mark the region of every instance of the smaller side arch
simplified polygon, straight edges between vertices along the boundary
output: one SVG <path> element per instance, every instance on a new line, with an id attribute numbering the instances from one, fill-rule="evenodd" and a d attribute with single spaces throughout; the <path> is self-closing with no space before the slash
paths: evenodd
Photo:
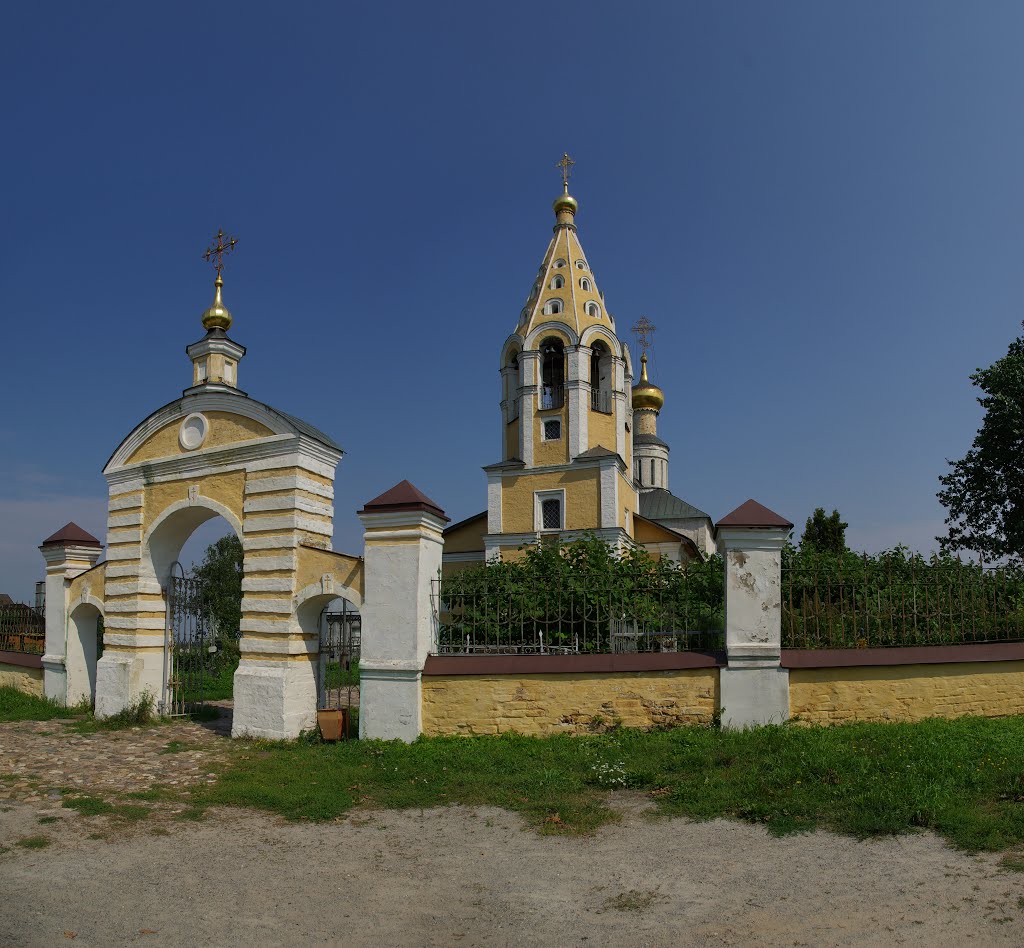
<path id="1" fill-rule="evenodd" d="M 581 340 L 581 344 L 592 347 L 595 340 L 599 339 L 605 343 L 614 356 L 620 357 L 624 357 L 623 353 L 624 347 L 620 345 L 619 341 L 616 337 L 607 327 L 599 325 L 594 325 L 589 327 L 582 333 Z"/>

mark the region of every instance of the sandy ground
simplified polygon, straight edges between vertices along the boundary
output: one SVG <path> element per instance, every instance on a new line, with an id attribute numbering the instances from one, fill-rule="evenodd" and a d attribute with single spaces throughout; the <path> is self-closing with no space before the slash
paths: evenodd
<path id="1" fill-rule="evenodd" d="M 360 813 L 333 824 L 293 824 L 252 812 L 220 811 L 201 823 L 165 822 L 128 829 L 68 811 L 15 802 L 0 814 L 0 842 L 12 848 L 0 857 L 0 945 L 19 945 L 223 945 L 336 944 L 350 946 L 431 945 L 563 946 L 762 945 L 1024 945 L 1024 874 L 1002 870 L 996 857 L 958 854 L 930 834 L 863 842 L 821 833 L 775 839 L 759 828 L 725 821 L 654 820 L 640 798 L 622 797 L 623 820 L 585 838 L 543 837 L 524 827 L 518 815 L 485 807 Z M 11 841 L 41 832 L 54 839 L 48 849 L 26 850 Z M 59 818 L 46 826 L 37 821 L 45 813 Z M 111 833 L 105 840 L 87 838 L 96 831 Z"/>

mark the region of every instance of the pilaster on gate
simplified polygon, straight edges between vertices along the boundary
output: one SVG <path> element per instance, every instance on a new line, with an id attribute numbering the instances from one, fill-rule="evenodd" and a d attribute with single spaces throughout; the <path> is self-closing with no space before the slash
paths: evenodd
<path id="1" fill-rule="evenodd" d="M 718 547 L 725 563 L 725 622 L 727 665 L 720 671 L 720 704 L 723 726 L 736 728 L 782 722 L 789 717 L 789 689 L 788 670 L 781 668 L 781 552 L 793 524 L 753 500 L 749 500 L 716 524 Z"/>
<path id="2" fill-rule="evenodd" d="M 362 611 L 362 637 L 360 667 L 360 737 L 413 741 L 422 731 L 421 674 L 433 640 L 432 581 L 440 575 L 443 546 L 443 529 L 448 520 L 441 508 L 405 480 L 365 505 L 358 513 L 364 527 L 364 601 Z"/>

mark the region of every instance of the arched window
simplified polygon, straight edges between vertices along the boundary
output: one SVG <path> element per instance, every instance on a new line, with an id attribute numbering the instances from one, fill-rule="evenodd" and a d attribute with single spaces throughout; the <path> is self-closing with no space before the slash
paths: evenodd
<path id="1" fill-rule="evenodd" d="M 540 410 L 561 408 L 564 402 L 564 381 L 565 363 L 564 346 L 561 340 L 556 337 L 548 337 L 540 344 L 541 364 L 541 381 Z"/>
<path id="2" fill-rule="evenodd" d="M 560 314 L 563 310 L 563 302 L 559 299 L 552 299 L 545 304 L 544 311 L 544 315 L 551 315 Z"/>
<path id="3" fill-rule="evenodd" d="M 576 267 L 579 269 L 584 270 L 588 269 L 585 261 L 581 259 L 577 259 L 575 262 Z"/>
<path id="4" fill-rule="evenodd" d="M 552 278 L 550 285 L 550 289 L 561 289 L 564 285 L 564 279 L 561 275 L 557 275 Z"/>
<path id="5" fill-rule="evenodd" d="M 591 393 L 591 405 L 593 410 L 611 414 L 612 410 L 612 356 L 607 346 L 603 341 L 598 341 L 592 346 L 590 371 Z"/>
<path id="6" fill-rule="evenodd" d="M 601 311 L 599 305 L 595 302 L 590 301 L 586 305 L 586 312 L 588 316 L 599 319 L 601 316 Z"/>
<path id="7" fill-rule="evenodd" d="M 580 280 L 581 289 L 586 292 L 592 292 L 592 286 L 591 281 L 585 277 Z"/>
<path id="8" fill-rule="evenodd" d="M 566 261 L 561 258 L 554 260 L 553 265 L 552 265 L 554 269 L 558 269 L 562 268 L 566 266 Z"/>

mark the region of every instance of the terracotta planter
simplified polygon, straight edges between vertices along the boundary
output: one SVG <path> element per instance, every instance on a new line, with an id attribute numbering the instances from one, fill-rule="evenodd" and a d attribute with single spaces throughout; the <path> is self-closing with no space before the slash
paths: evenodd
<path id="1" fill-rule="evenodd" d="M 346 736 L 347 726 L 347 709 L 326 709 L 317 711 L 317 719 L 322 738 L 326 741 L 336 741 Z"/>

